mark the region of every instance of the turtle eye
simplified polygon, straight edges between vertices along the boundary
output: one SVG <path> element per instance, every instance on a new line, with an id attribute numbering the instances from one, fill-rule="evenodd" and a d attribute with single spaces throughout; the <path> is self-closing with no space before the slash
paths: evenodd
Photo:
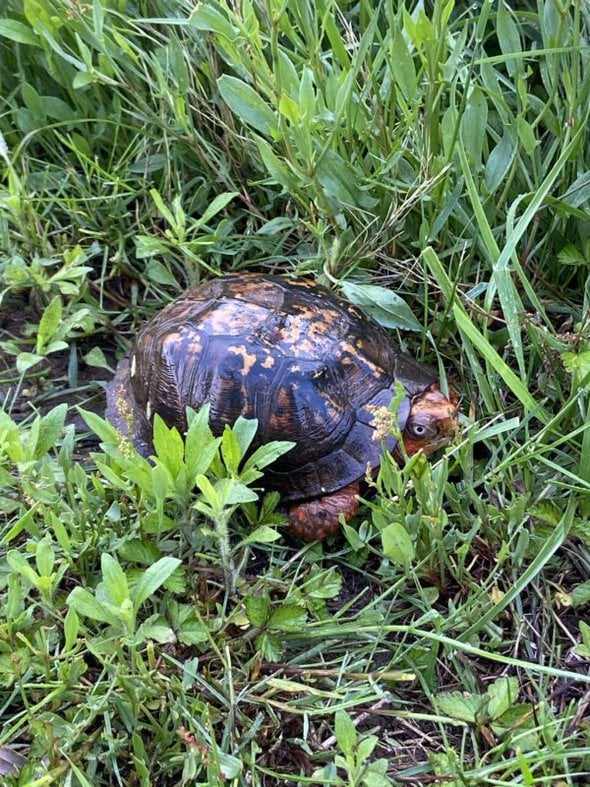
<path id="1" fill-rule="evenodd" d="M 435 435 L 436 429 L 430 424 L 426 424 L 419 421 L 409 421 L 406 428 L 410 436 L 420 439 L 424 439 Z"/>

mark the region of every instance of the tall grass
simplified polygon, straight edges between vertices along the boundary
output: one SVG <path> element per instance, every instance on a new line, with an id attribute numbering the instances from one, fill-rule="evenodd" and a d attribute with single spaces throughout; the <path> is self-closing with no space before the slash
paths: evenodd
<path id="1" fill-rule="evenodd" d="M 8 784 L 357 784 L 582 784 L 590 771 L 587 735 L 590 467 L 589 175 L 590 17 L 585 0 L 496 3 L 288 0 L 178 2 L 171 0 L 6 0 L 0 15 L 0 301 L 3 319 L 0 434 L 0 714 L 0 770 Z M 419 457 L 401 469 L 386 460 L 357 522 L 331 544 L 304 546 L 276 537 L 276 499 L 256 507 L 239 463 L 231 470 L 212 443 L 194 489 L 180 442 L 163 430 L 156 464 L 142 462 L 89 410 L 102 411 L 102 382 L 142 321 L 187 286 L 219 272 L 246 269 L 308 275 L 339 290 L 386 325 L 405 349 L 437 365 L 462 395 L 462 430 L 454 445 L 431 464 Z M 86 422 L 101 441 L 89 456 L 79 414 L 59 399 L 83 403 Z M 229 527 L 230 543 L 219 556 L 219 523 Z"/>

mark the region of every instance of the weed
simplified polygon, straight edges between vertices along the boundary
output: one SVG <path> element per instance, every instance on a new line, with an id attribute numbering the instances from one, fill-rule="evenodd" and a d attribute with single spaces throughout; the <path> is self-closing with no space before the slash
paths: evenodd
<path id="1" fill-rule="evenodd" d="M 584 0 L 507 3 L 280 0 L 139 0 L 6 0 L 0 12 L 0 296 L 1 319 L 0 512 L 0 774 L 7 784 L 313 784 L 581 785 L 590 771 L 587 729 L 590 469 L 589 398 L 589 16 Z M 145 318 L 201 278 L 246 268 L 312 277 L 328 284 L 391 330 L 402 348 L 432 363 L 461 395 L 461 434 L 442 456 L 412 458 L 402 468 L 385 455 L 377 476 L 369 475 L 360 515 L 327 544 L 297 544 L 282 536 L 280 500 L 260 494 L 261 474 L 286 445 L 270 445 L 249 454 L 256 425 L 242 420 L 218 438 L 210 434 L 205 412 L 193 415 L 184 437 L 156 418 L 152 460 L 140 456 L 102 420 L 102 379 Z M 86 429 L 72 403 L 82 404 Z"/>

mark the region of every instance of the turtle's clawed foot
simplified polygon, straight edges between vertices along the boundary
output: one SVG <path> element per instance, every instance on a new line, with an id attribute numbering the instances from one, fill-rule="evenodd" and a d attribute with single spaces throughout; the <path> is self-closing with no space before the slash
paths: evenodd
<path id="1" fill-rule="evenodd" d="M 353 483 L 331 494 L 293 505 L 289 508 L 288 517 L 290 532 L 296 537 L 307 541 L 320 540 L 337 531 L 340 526 L 339 518 L 342 514 L 347 521 L 357 514 L 359 505 L 358 501 L 359 487 L 358 483 Z"/>

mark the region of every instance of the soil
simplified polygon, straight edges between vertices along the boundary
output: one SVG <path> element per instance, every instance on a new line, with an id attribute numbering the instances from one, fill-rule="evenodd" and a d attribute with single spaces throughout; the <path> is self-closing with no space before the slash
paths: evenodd
<path id="1" fill-rule="evenodd" d="M 28 324 L 35 324 L 39 319 L 30 305 L 15 300 L 4 305 L 0 313 L 0 404 L 16 423 L 21 423 L 31 419 L 37 413 L 44 414 L 56 406 L 64 402 L 70 405 L 65 423 L 74 425 L 83 445 L 96 445 L 97 441 L 88 431 L 85 423 L 74 406 L 78 405 L 102 415 L 105 407 L 104 387 L 113 374 L 109 370 L 88 365 L 83 358 L 94 346 L 100 347 L 108 363 L 114 368 L 117 362 L 115 343 L 109 346 L 102 334 L 84 338 L 70 344 L 68 349 L 47 355 L 42 361 L 28 370 L 22 379 L 16 368 L 16 357 L 5 345 L 13 344 L 23 351 L 33 351 L 34 342 L 26 336 Z"/>

